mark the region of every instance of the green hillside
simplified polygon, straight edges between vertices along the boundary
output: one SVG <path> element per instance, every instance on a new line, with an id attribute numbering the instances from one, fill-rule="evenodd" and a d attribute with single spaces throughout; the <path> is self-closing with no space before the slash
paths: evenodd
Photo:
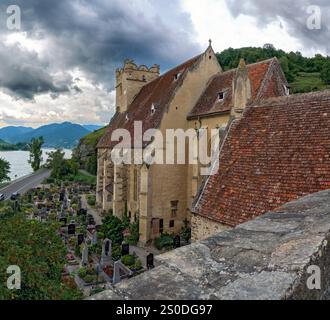
<path id="1" fill-rule="evenodd" d="M 288 81 L 292 87 L 292 93 L 299 93 L 323 90 L 330 88 L 330 57 L 325 57 L 319 54 L 311 58 L 303 57 L 300 52 L 293 52 L 287 53 L 282 50 L 277 50 L 272 44 L 266 44 L 263 48 L 247 47 L 246 48 L 234 49 L 230 48 L 225 50 L 217 55 L 219 61 L 224 70 L 232 69 L 237 67 L 240 59 L 243 58 L 249 64 L 275 57 L 277 57 L 280 63 Z"/>
<path id="2" fill-rule="evenodd" d="M 79 161 L 81 168 L 85 170 L 91 174 L 96 175 L 97 171 L 97 154 L 96 149 L 98 142 L 105 133 L 108 127 L 105 127 L 90 133 L 81 139 L 77 148 L 73 151 L 73 156 Z"/>
<path id="3" fill-rule="evenodd" d="M 93 132 L 92 132 L 81 139 L 81 143 L 82 142 L 87 145 L 92 146 L 95 148 L 96 148 L 96 146 L 101 137 L 105 134 L 106 130 L 107 127 L 103 127 L 105 128 L 102 128 Z"/>

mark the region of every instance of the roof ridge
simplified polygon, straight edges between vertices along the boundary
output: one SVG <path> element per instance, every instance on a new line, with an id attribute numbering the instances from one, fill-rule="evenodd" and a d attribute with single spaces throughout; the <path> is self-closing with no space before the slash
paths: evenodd
<path id="1" fill-rule="evenodd" d="M 247 64 L 246 67 L 249 67 L 257 65 L 262 64 L 269 62 L 275 61 L 278 59 L 275 57 L 272 58 L 260 61 L 253 63 Z M 234 68 L 224 71 L 221 73 L 219 74 L 225 74 L 227 73 L 236 71 L 239 68 L 235 67 L 237 68 Z"/>
<path id="2" fill-rule="evenodd" d="M 281 96 L 269 98 L 264 100 L 258 101 L 251 105 L 251 107 L 268 107 L 270 103 L 283 102 L 293 100 L 304 99 L 302 98 L 311 97 L 316 98 L 329 97 L 330 99 L 330 89 L 324 89 L 326 90 L 312 92 L 304 93 L 300 93 L 292 94 L 288 96 Z"/>
<path id="3" fill-rule="evenodd" d="M 187 64 L 192 61 L 196 59 L 196 63 L 197 62 L 197 58 L 201 58 L 200 57 L 205 54 L 203 53 L 200 54 L 195 56 L 196 57 L 191 58 L 180 64 L 170 69 L 164 73 L 162 74 L 158 77 L 149 82 L 143 86 L 143 88 L 149 85 L 157 80 L 164 77 L 165 76 L 169 73 L 174 71 L 174 70 L 184 66 L 186 64 Z"/>

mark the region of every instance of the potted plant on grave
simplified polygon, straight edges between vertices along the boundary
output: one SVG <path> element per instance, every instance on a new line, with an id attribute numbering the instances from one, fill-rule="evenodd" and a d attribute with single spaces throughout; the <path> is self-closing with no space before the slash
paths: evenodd
<path id="1" fill-rule="evenodd" d="M 84 268 L 84 267 L 79 269 L 78 274 L 79 277 L 84 281 L 86 285 L 90 285 L 97 282 L 98 281 L 98 277 L 93 267 L 92 266 L 88 266 L 90 267 Z"/>
<path id="2" fill-rule="evenodd" d="M 103 270 L 105 273 L 106 274 L 111 278 L 113 277 L 113 268 L 109 266 L 105 267 Z"/>

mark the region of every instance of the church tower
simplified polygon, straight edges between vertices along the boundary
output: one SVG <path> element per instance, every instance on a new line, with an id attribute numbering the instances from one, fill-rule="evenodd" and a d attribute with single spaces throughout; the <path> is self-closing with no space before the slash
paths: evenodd
<path id="1" fill-rule="evenodd" d="M 117 111 L 122 113 L 127 111 L 128 107 L 133 101 L 136 96 L 145 85 L 160 76 L 160 68 L 158 65 L 154 65 L 150 68 L 144 65 L 138 66 L 130 59 L 125 60 L 123 68 L 116 70 L 116 105 Z"/>

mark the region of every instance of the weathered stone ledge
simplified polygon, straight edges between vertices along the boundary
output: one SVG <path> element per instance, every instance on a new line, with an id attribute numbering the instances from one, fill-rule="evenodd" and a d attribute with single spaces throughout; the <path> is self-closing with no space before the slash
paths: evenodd
<path id="1" fill-rule="evenodd" d="M 254 220 L 239 226 L 235 229 L 223 232 L 199 243 L 194 244 L 157 257 L 157 267 L 152 270 L 132 279 L 124 281 L 111 290 L 93 296 L 91 300 L 185 300 L 189 299 L 198 300 L 218 299 L 223 300 L 260 300 L 307 299 L 327 299 L 330 275 L 330 191 L 324 191 L 301 199 L 286 205 L 274 212 L 268 213 Z M 307 285 L 308 274 L 306 269 L 311 265 L 319 266 L 322 272 L 322 290 L 308 290 Z"/>

